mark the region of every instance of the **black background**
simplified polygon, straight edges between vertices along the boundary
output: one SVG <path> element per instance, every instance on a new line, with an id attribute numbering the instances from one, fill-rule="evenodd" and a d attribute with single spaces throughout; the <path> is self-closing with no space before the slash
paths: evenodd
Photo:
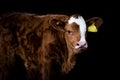
<path id="1" fill-rule="evenodd" d="M 120 63 L 116 64 L 116 62 L 118 61 L 118 57 L 117 59 L 116 54 L 118 54 L 116 44 L 118 44 L 117 42 L 116 31 L 118 26 L 115 26 L 116 22 L 115 24 L 114 22 L 118 21 L 114 18 L 117 17 L 117 13 L 115 9 L 117 9 L 112 5 L 117 5 L 112 2 L 112 4 L 110 4 L 111 2 L 106 3 L 103 1 L 99 1 L 101 0 L 96 1 L 88 0 L 90 1 L 80 0 L 70 0 L 72 1 L 66 0 L 55 0 L 57 1 L 51 0 L 2 0 L 4 1 L 0 1 L 0 14 L 2 14 L 12 12 L 26 12 L 38 14 L 40 15 L 45 14 L 53 13 L 62 14 L 66 14 L 70 15 L 73 14 L 77 14 L 75 13 L 82 15 L 86 20 L 92 17 L 96 17 L 94 16 L 100 17 L 102 18 L 104 22 L 100 28 L 99 29 L 98 33 L 88 33 L 88 37 L 87 38 L 89 47 L 88 50 L 83 53 L 78 55 L 77 58 L 77 63 L 73 70 L 66 76 L 66 80 L 106 80 L 111 79 L 115 80 L 116 77 L 117 79 L 117 72 L 119 73 L 117 69 L 117 65 Z"/>

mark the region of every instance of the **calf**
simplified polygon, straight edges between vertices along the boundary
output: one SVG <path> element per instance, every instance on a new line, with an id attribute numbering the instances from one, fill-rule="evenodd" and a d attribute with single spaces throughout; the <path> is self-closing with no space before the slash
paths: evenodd
<path id="1" fill-rule="evenodd" d="M 7 14 L 0 18 L 0 80 L 9 80 L 14 79 L 14 78 L 18 80 L 20 75 L 16 75 L 19 77 L 14 77 L 16 76 L 11 74 L 16 74 L 18 69 L 13 69 L 18 65 L 22 66 L 24 75 L 24 79 L 31 80 L 59 80 L 57 79 L 56 79 L 55 75 L 60 73 L 62 74 L 66 74 L 74 67 L 75 63 L 75 54 L 80 53 L 85 50 L 88 46 L 88 45 L 85 38 L 86 38 L 86 32 L 88 29 L 88 25 L 95 24 L 97 28 L 98 27 L 102 24 L 102 19 L 98 17 L 92 18 L 86 21 L 84 20 L 82 16 L 78 15 L 75 15 L 69 16 L 68 15 L 56 14 L 38 15 L 27 13 L 14 13 L 10 14 Z"/>

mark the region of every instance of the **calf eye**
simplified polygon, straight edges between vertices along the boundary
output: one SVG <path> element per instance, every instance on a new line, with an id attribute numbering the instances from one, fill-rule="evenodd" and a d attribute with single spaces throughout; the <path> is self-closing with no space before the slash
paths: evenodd
<path id="1" fill-rule="evenodd" d="M 72 31 L 69 30 L 65 31 L 69 34 L 72 34 Z"/>

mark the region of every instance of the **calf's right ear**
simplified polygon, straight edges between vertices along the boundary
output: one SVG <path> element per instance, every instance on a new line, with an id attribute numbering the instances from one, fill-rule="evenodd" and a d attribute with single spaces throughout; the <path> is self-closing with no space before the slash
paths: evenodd
<path id="1" fill-rule="evenodd" d="M 86 21 L 87 27 L 87 31 L 90 32 L 97 32 L 99 27 L 103 24 L 103 19 L 99 17 L 95 17 L 91 18 L 87 20 Z"/>

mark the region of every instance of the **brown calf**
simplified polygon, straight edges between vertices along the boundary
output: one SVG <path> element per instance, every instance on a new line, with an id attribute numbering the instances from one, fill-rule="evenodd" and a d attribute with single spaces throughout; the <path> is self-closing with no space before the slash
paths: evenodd
<path id="1" fill-rule="evenodd" d="M 97 17 L 95 18 L 90 19 L 87 21 L 84 20 L 82 16 L 78 15 L 69 16 L 67 15 L 56 14 L 38 15 L 27 13 L 11 13 L 13 14 L 8 14 L 1 17 L 0 20 L 0 80 L 10 80 L 14 78 L 10 76 L 12 71 L 13 73 L 14 68 L 18 62 L 22 64 L 26 73 L 25 73 L 27 80 L 55 80 L 53 75 L 55 70 L 55 74 L 60 73 L 65 74 L 67 73 L 74 67 L 75 63 L 75 54 L 80 53 L 85 49 L 88 47 L 85 37 L 88 25 L 92 25 L 93 21 L 98 28 L 102 23 L 102 19 Z M 22 61 L 18 61 L 18 57 L 20 60 Z M 58 68 L 55 67 L 57 66 Z"/>

